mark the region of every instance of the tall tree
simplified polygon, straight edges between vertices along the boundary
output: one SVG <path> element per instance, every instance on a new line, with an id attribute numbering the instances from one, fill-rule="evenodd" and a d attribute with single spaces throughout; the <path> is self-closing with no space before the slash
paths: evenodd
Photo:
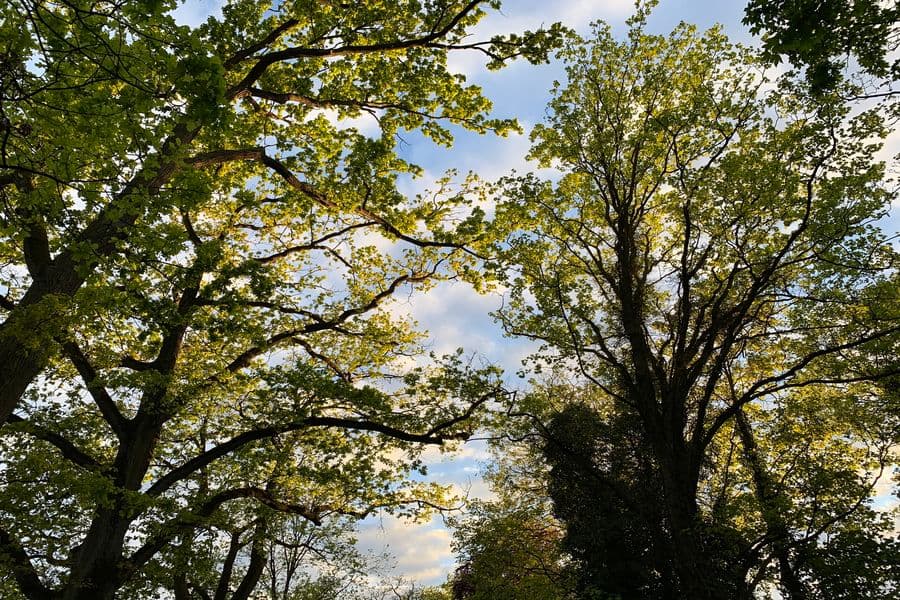
<path id="1" fill-rule="evenodd" d="M 358 518 L 382 506 L 414 511 L 440 501 L 440 491 L 401 485 L 421 446 L 466 437 L 470 420 L 499 390 L 494 372 L 472 370 L 453 357 L 445 367 L 409 371 L 409 356 L 422 353 L 411 324 L 394 316 L 386 305 L 394 295 L 470 269 L 483 215 L 470 205 L 466 183 L 427 197 L 407 198 L 397 190 L 397 175 L 420 172 L 394 153 L 396 133 L 417 127 L 440 144 L 451 143 L 450 126 L 503 133 L 516 124 L 492 118 L 481 91 L 445 68 L 448 50 L 482 51 L 494 67 L 517 55 L 541 61 L 560 29 L 474 42 L 465 38 L 486 3 L 449 0 L 367 3 L 234 1 L 196 30 L 176 24 L 170 13 L 175 2 L 20 2 L 4 4 L 0 178 L 3 323 L 0 327 L 0 407 L 3 492 L 0 496 L 0 564 L 26 598 L 111 599 L 119 588 L 134 596 L 205 587 L 182 576 L 229 563 L 231 535 L 239 551 L 248 550 L 248 569 L 217 597 L 247 597 L 262 576 L 270 512 L 293 514 L 316 524 L 335 514 Z M 336 121 L 370 114 L 378 132 L 371 137 Z M 197 570 L 184 557 L 197 544 Z"/>
<path id="2" fill-rule="evenodd" d="M 785 84 L 765 93 L 763 70 L 747 51 L 734 47 L 715 29 L 700 35 L 684 24 L 666 38 L 645 33 L 646 8 L 639 10 L 624 42 L 616 41 L 606 27 L 598 26 L 592 42 L 567 46 L 569 84 L 556 87 L 547 123 L 534 129 L 532 157 L 564 172 L 556 184 L 532 176 L 507 180 L 497 222 L 511 233 L 503 248 L 510 299 L 498 315 L 509 333 L 543 341 L 554 359 L 574 363 L 585 380 L 613 400 L 636 425 L 660 490 L 660 515 L 652 530 L 672 568 L 666 585 L 673 597 L 728 598 L 750 595 L 755 581 L 741 561 L 748 545 L 715 525 L 714 465 L 729 453 L 729 431 L 742 411 L 759 410 L 781 403 L 791 407 L 799 391 L 831 399 L 846 391 L 862 414 L 875 415 L 873 382 L 894 372 L 900 319 L 896 280 L 890 280 L 896 254 L 875 224 L 894 197 L 883 182 L 885 166 L 874 157 L 887 130 L 877 110 L 852 111 L 833 97 L 812 99 L 800 84 Z"/>

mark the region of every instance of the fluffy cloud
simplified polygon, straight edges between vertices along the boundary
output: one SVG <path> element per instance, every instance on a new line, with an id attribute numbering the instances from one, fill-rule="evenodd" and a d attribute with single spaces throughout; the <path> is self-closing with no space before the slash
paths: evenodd
<path id="1" fill-rule="evenodd" d="M 209 16 L 214 16 L 221 17 L 224 0 L 185 0 L 172 14 L 178 23 L 195 27 L 199 26 L 206 21 Z"/>
<path id="2" fill-rule="evenodd" d="M 443 583 L 453 563 L 453 556 L 451 548 L 451 535 L 439 518 L 423 524 L 413 524 L 398 518 L 386 516 L 375 519 L 368 519 L 359 529 L 357 546 L 361 551 L 377 554 L 386 551 L 393 555 L 394 564 L 387 576 L 400 576 L 427 585 Z"/>

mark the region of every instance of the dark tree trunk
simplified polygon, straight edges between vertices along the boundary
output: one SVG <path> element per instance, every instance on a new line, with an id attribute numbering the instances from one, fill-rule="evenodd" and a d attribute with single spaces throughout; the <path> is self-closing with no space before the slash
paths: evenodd
<path id="1" fill-rule="evenodd" d="M 91 526 L 83 542 L 75 554 L 71 574 L 62 594 L 62 600 L 112 600 L 122 583 L 121 565 L 127 532 L 133 521 L 141 514 L 129 501 L 128 494 L 139 490 L 157 444 L 163 421 L 139 414 L 122 443 L 117 457 L 114 481 L 117 488 L 117 497 L 112 506 L 98 509 L 94 516 Z"/>
<path id="2" fill-rule="evenodd" d="M 671 586 L 678 591 L 677 597 L 701 600 L 733 600 L 750 597 L 748 588 L 742 576 L 735 570 L 727 567 L 732 557 L 722 554 L 724 550 L 702 519 L 697 502 L 697 493 L 700 471 L 696 456 L 692 454 L 689 446 L 683 442 L 679 432 L 657 440 L 651 445 L 657 454 L 663 495 L 665 523 L 659 524 L 665 530 L 661 532 L 666 542 L 675 581 Z"/>
<path id="3" fill-rule="evenodd" d="M 264 542 L 262 537 L 263 531 L 263 526 L 260 526 L 256 533 L 257 537 L 252 544 L 250 559 L 247 570 L 238 587 L 232 596 L 230 600 L 248 600 L 251 594 L 257 586 L 263 572 L 265 565 L 265 561 Z"/>
<path id="4" fill-rule="evenodd" d="M 120 584 L 119 575 L 119 564 L 121 560 L 125 537 L 132 520 L 124 514 L 126 509 L 121 501 L 115 503 L 112 507 L 98 511 L 93 520 L 91 527 L 82 544 L 77 550 L 73 567 L 67 584 L 61 595 L 62 600 L 112 600 Z"/>
<path id="5" fill-rule="evenodd" d="M 744 451 L 745 460 L 751 471 L 754 487 L 754 492 L 760 505 L 760 510 L 768 535 L 772 540 L 773 553 L 778 563 L 780 581 L 782 590 L 787 600 L 807 600 L 810 596 L 798 574 L 790 556 L 790 545 L 793 539 L 788 527 L 780 511 L 778 493 L 767 471 L 752 431 L 751 425 L 741 409 L 734 415 Z"/>

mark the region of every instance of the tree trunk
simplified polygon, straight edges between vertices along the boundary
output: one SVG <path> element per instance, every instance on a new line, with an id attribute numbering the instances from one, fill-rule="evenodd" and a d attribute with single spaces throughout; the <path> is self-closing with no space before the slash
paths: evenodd
<path id="1" fill-rule="evenodd" d="M 124 515 L 125 507 L 123 501 L 116 501 L 112 507 L 99 511 L 95 516 L 83 543 L 77 550 L 73 567 L 67 584 L 61 595 L 61 600 L 112 600 L 119 586 L 119 564 L 121 560 L 125 537 L 132 520 Z"/>
<path id="2" fill-rule="evenodd" d="M 230 600 L 248 600 L 250 596 L 258 584 L 264 569 L 266 556 L 264 549 L 265 545 L 262 536 L 264 532 L 264 525 L 261 524 L 257 529 L 255 538 L 252 545 L 250 559 L 247 570 L 238 587 L 232 596 Z"/>
<path id="3" fill-rule="evenodd" d="M 81 545 L 75 553 L 71 574 L 62 594 L 62 600 L 112 600 L 121 584 L 121 571 L 126 535 L 132 523 L 140 514 L 129 501 L 128 495 L 139 490 L 158 441 L 163 420 L 150 418 L 139 414 L 127 438 L 123 440 L 115 464 L 116 497 L 112 506 L 98 509 L 94 516 L 91 526 Z"/>
<path id="4" fill-rule="evenodd" d="M 747 587 L 742 578 L 722 567 L 722 560 L 728 561 L 728 557 L 716 555 L 721 551 L 716 542 L 704 533 L 704 524 L 700 516 L 697 501 L 698 470 L 693 463 L 685 446 L 676 444 L 669 451 L 669 456 L 659 460 L 664 496 L 666 524 L 668 528 L 668 552 L 676 580 L 673 587 L 678 590 L 678 597 L 695 600 L 732 600 L 749 597 Z"/>
<path id="5" fill-rule="evenodd" d="M 752 473 L 755 494 L 760 506 L 760 510 L 768 535 L 772 540 L 773 554 L 778 562 L 781 587 L 787 600 L 806 600 L 810 597 L 790 558 L 790 546 L 793 538 L 780 510 L 778 492 L 772 483 L 757 445 L 750 424 L 742 410 L 738 410 L 734 415 L 744 451 L 745 459 Z"/>

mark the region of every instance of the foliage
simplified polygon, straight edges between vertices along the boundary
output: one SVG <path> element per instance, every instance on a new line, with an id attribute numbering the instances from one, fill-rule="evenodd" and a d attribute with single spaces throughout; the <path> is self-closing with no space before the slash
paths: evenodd
<path id="1" fill-rule="evenodd" d="M 768 59 L 778 62 L 784 55 L 794 66 L 807 68 L 808 79 L 816 89 L 823 90 L 834 87 L 843 77 L 841 72 L 850 57 L 855 58 L 862 70 L 879 78 L 897 79 L 900 74 L 900 62 L 890 62 L 890 56 L 897 48 L 900 4 L 875 0 L 751 0 L 747 6 L 744 21 L 755 35 L 763 32 L 763 44 Z"/>
<path id="2" fill-rule="evenodd" d="M 486 477 L 496 497 L 488 501 L 473 501 L 468 504 L 465 514 L 451 520 L 454 536 L 454 549 L 460 565 L 449 580 L 454 600 L 551 600 L 568 598 L 573 587 L 566 557 L 561 547 L 562 529 L 551 513 L 546 491 L 544 468 L 535 447 L 524 444 L 510 445 L 506 439 L 494 450 L 498 460 Z"/>
<path id="3" fill-rule="evenodd" d="M 483 235 L 483 216 L 470 179 L 412 199 L 398 192 L 398 177 L 421 173 L 394 152 L 396 134 L 416 128 L 439 144 L 451 143 L 453 127 L 502 134 L 517 127 L 514 121 L 490 117 L 490 102 L 445 65 L 449 50 L 480 51 L 494 68 L 515 57 L 543 61 L 562 33 L 560 26 L 478 42 L 468 39 L 468 30 L 497 2 L 404 0 L 356 3 L 236 0 L 195 30 L 175 23 L 170 0 L 149 3 L 16 0 L 1 7 L 4 55 L 0 77 L 0 311 L 0 408 L 3 493 L 0 497 L 0 553 L 6 577 L 28 598 L 111 598 L 118 588 L 131 597 L 152 596 L 167 588 L 176 598 L 218 589 L 216 597 L 247 598 L 263 575 L 267 544 L 277 541 L 278 514 L 294 515 L 317 525 L 388 509 L 412 516 L 442 505 L 444 489 L 404 482 L 423 444 L 439 444 L 467 437 L 484 405 L 500 392 L 494 369 L 473 369 L 458 356 L 411 371 L 409 357 L 422 354 L 413 325 L 391 314 L 392 296 L 469 272 Z M 371 116 L 374 134 L 352 126 Z"/>
<path id="4" fill-rule="evenodd" d="M 627 416 L 611 414 L 602 415 L 587 406 L 573 403 L 554 415 L 546 430 L 544 452 L 549 467 L 548 494 L 553 501 L 553 513 L 566 526 L 562 546 L 572 558 L 578 579 L 579 597 L 597 596 L 604 598 L 661 598 L 670 595 L 664 588 L 672 568 L 653 534 L 652 525 L 661 521 L 659 513 L 662 497 L 650 452 L 642 442 L 643 434 Z"/>
<path id="5" fill-rule="evenodd" d="M 878 410 L 887 400 L 877 382 L 895 373 L 899 325 L 895 251 L 875 224 L 893 198 L 876 155 L 888 130 L 878 109 L 852 110 L 835 95 L 810 95 L 803 84 L 788 79 L 769 87 L 760 64 L 747 50 L 730 45 L 718 29 L 701 34 L 682 24 L 668 38 L 645 33 L 646 8 L 632 18 L 626 41 L 615 41 L 607 27 L 598 24 L 593 41 L 566 46 L 569 82 L 555 89 L 547 123 L 535 128 L 531 158 L 563 172 L 556 183 L 528 176 L 504 180 L 496 225 L 507 233 L 498 267 L 511 293 L 498 317 L 508 332 L 544 342 L 535 364 L 563 369 L 574 366 L 584 383 L 617 407 L 610 419 L 563 410 L 553 424 L 581 459 L 564 458 L 549 444 L 554 509 L 566 525 L 570 552 L 596 558 L 596 584 L 611 587 L 621 577 L 609 569 L 648 568 L 635 583 L 648 586 L 650 597 L 734 598 L 750 596 L 764 580 L 775 583 L 788 598 L 817 597 L 826 585 L 808 571 L 812 554 L 830 555 L 828 538 L 847 526 L 892 554 L 891 526 L 869 508 L 875 475 L 894 464 L 898 412 Z M 637 520 L 594 534 L 604 510 L 621 514 L 630 504 L 647 508 L 648 531 Z M 585 505 L 585 497 L 608 494 L 603 486 L 629 480 L 629 473 L 650 478 L 622 492 L 626 504 Z M 635 539 L 636 557 L 595 551 L 606 537 Z M 815 410 L 829 414 L 828 426 L 809 430 L 805 424 L 812 397 L 820 400 Z M 886 579 L 866 582 L 876 591 L 897 585 L 893 573 L 876 569 Z M 815 467 L 805 472 L 787 458 L 805 453 Z M 775 437 L 774 424 L 792 434 Z M 853 570 L 852 560 L 831 568 Z"/>

